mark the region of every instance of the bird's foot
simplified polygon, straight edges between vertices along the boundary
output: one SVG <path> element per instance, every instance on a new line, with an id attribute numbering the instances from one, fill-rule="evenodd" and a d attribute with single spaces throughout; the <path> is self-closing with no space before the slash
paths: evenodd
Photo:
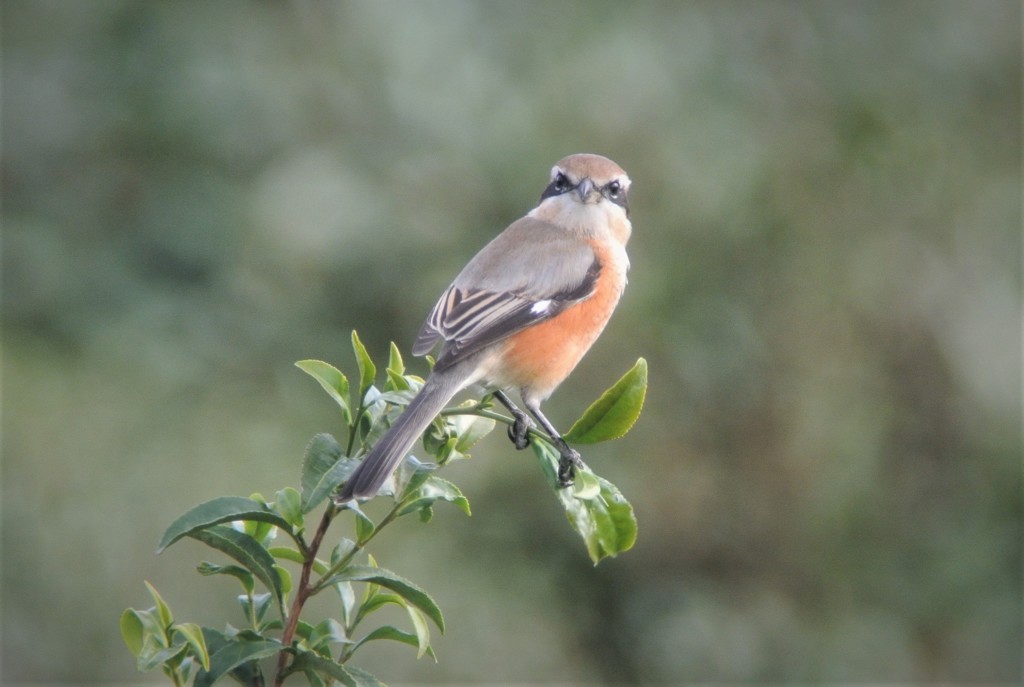
<path id="1" fill-rule="evenodd" d="M 557 478 L 559 488 L 566 488 L 574 484 L 576 469 L 584 467 L 584 464 L 578 451 L 574 450 L 563 444 L 560 448 L 560 455 Z"/>
<path id="2" fill-rule="evenodd" d="M 508 436 L 518 450 L 525 449 L 530 443 L 529 432 L 535 426 L 532 421 L 525 413 L 519 412 L 513 412 L 514 420 L 513 424 L 508 427 Z"/>

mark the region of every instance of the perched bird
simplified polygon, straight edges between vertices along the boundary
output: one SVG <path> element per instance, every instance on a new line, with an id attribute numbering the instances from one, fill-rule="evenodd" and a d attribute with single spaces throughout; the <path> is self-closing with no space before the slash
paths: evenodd
<path id="1" fill-rule="evenodd" d="M 532 423 L 504 392 L 515 390 L 560 451 L 559 485 L 570 486 L 581 459 L 540 411 L 540 405 L 571 372 L 605 327 L 626 285 L 629 262 L 625 248 L 631 232 L 627 197 L 631 181 L 623 169 L 605 156 L 578 153 L 561 159 L 551 170 L 550 179 L 536 207 L 497 236 L 469 261 L 438 301 L 419 332 L 411 352 L 423 356 L 441 342 L 436 364 L 419 392 L 355 470 L 336 498 L 339 504 L 355 498 L 374 496 L 441 410 L 458 391 L 482 381 L 516 418 L 508 433 L 519 449 L 526 447 Z"/>

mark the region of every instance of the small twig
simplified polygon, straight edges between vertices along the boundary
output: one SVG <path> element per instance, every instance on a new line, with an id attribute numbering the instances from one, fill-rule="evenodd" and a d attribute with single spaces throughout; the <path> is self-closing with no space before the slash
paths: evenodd
<path id="1" fill-rule="evenodd" d="M 490 419 L 512 426 L 515 422 L 513 418 L 499 413 L 488 410 L 488 406 L 482 404 L 478 404 L 470 407 L 462 407 L 448 408 L 441 411 L 440 415 L 445 416 L 465 415 L 474 416 Z M 553 446 L 555 446 L 550 436 L 546 433 L 534 427 L 529 427 L 527 433 L 530 436 L 535 437 Z"/>

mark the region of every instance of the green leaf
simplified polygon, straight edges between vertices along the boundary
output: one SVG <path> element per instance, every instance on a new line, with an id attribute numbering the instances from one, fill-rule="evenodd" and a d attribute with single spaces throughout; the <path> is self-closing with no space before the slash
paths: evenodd
<path id="1" fill-rule="evenodd" d="M 203 668 L 208 670 L 210 666 L 210 659 L 204 639 L 201 626 L 191 623 L 184 623 L 174 626 L 174 633 L 181 636 L 187 645 L 191 647 L 192 651 L 192 655 L 198 659 Z"/>
<path id="2" fill-rule="evenodd" d="M 352 641 L 346 635 L 344 626 L 336 620 L 328 618 L 319 623 L 313 630 L 309 638 L 309 644 L 314 650 L 333 644 L 352 644 Z"/>
<path id="3" fill-rule="evenodd" d="M 398 346 L 393 342 L 391 342 L 389 352 L 389 361 L 387 369 L 399 375 L 404 375 L 405 371 L 405 366 Z"/>
<path id="4" fill-rule="evenodd" d="M 137 667 L 142 672 L 147 672 L 163 664 L 170 664 L 176 660 L 180 660 L 187 650 L 187 646 L 183 644 L 169 647 L 161 647 L 151 635 L 144 643 L 143 649 L 140 653 L 137 659 Z"/>
<path id="5" fill-rule="evenodd" d="M 165 633 L 165 637 L 167 637 L 166 633 L 173 623 L 173 616 L 169 607 L 164 601 L 153 585 L 147 581 L 143 581 L 155 603 L 161 625 Z"/>
<path id="6" fill-rule="evenodd" d="M 346 482 L 359 464 L 357 460 L 345 458 L 338 462 L 328 470 L 310 493 L 304 508 L 307 512 L 316 507 L 342 484 Z"/>
<path id="7" fill-rule="evenodd" d="M 274 559 L 262 545 L 250 536 L 227 526 L 219 525 L 213 527 L 192 532 L 190 536 L 228 555 L 254 574 L 274 595 L 280 605 L 283 601 L 282 584 L 276 568 Z"/>
<path id="8" fill-rule="evenodd" d="M 161 646 L 166 647 L 170 645 L 170 640 L 168 634 L 169 628 L 162 623 L 157 608 L 155 607 L 143 611 L 135 609 L 136 614 L 143 625 L 143 635 L 144 643 L 151 639 L 156 640 Z"/>
<path id="9" fill-rule="evenodd" d="M 275 506 L 277 511 L 297 530 L 301 530 L 304 526 L 304 522 L 301 497 L 298 491 L 292 487 L 287 487 L 275 493 Z"/>
<path id="10" fill-rule="evenodd" d="M 404 376 L 405 370 L 405 366 L 400 351 L 393 341 L 390 345 L 389 361 L 386 369 L 387 381 L 385 388 L 388 391 L 403 391 L 411 388 L 409 380 Z"/>
<path id="11" fill-rule="evenodd" d="M 307 622 L 301 620 L 296 623 L 296 636 L 304 640 L 308 640 L 312 634 L 313 630 L 313 626 Z"/>
<path id="12" fill-rule="evenodd" d="M 219 574 L 228 575 L 237 578 L 240 582 L 246 594 L 252 594 L 255 588 L 255 581 L 253 575 L 247 570 L 239 566 L 234 565 L 222 566 L 204 561 L 197 567 L 197 571 L 203 576 L 207 576 Z"/>
<path id="13" fill-rule="evenodd" d="M 618 438 L 626 434 L 639 417 L 644 401 L 647 384 L 647 362 L 641 357 L 634 366 L 596 401 L 589 407 L 564 436 L 566 442 L 578 444 L 591 444 Z"/>
<path id="14" fill-rule="evenodd" d="M 351 423 L 351 408 L 349 402 L 349 383 L 345 375 L 328 363 L 317 360 L 302 360 L 294 364 L 315 379 L 340 407 L 346 423 Z"/>
<path id="15" fill-rule="evenodd" d="M 352 336 L 352 344 L 360 374 L 360 398 L 373 385 L 376 375 L 376 367 L 372 361 L 365 347 L 359 338 L 357 332 L 353 329 Z"/>
<path id="16" fill-rule="evenodd" d="M 430 636 L 429 627 L 421 611 L 416 608 L 407 605 L 406 609 L 412 623 L 417 640 L 417 659 L 421 658 L 430 648 Z"/>
<path id="17" fill-rule="evenodd" d="M 420 640 L 417 634 L 405 632 L 393 626 L 385 625 L 375 629 L 356 643 L 353 650 L 371 641 L 382 640 L 388 640 L 397 641 L 415 648 L 419 649 L 420 645 Z M 425 646 L 425 653 L 436 661 L 436 656 L 430 646 Z"/>
<path id="18" fill-rule="evenodd" d="M 355 517 L 355 526 L 358 544 L 362 544 L 368 541 L 375 531 L 375 524 L 364 512 L 357 508 L 353 509 Z"/>
<path id="19" fill-rule="evenodd" d="M 581 499 L 569 494 L 561 496 L 569 521 L 585 541 L 591 560 L 596 564 L 606 557 L 613 557 L 624 551 L 629 550 L 636 543 L 637 525 L 631 506 L 614 486 L 599 476 L 600 494 L 592 499 Z"/>
<path id="20" fill-rule="evenodd" d="M 301 552 L 289 547 L 271 547 L 267 550 L 275 559 L 286 560 L 301 565 L 305 563 L 305 558 Z M 313 571 L 319 574 L 323 574 L 327 570 L 327 566 L 321 559 L 316 559 L 313 564 Z"/>
<path id="21" fill-rule="evenodd" d="M 282 646 L 279 642 L 267 640 L 250 641 L 234 638 L 228 640 L 226 644 L 214 652 L 210 657 L 209 668 L 198 672 L 195 678 L 194 687 L 208 687 L 212 685 L 219 679 L 243 664 L 271 656 L 282 650 Z"/>
<path id="22" fill-rule="evenodd" d="M 270 523 L 252 520 L 238 521 L 232 523 L 233 527 L 239 521 L 242 525 L 240 530 L 249 535 L 262 545 L 266 547 L 270 545 L 276 537 L 279 527 Z M 290 526 L 284 530 L 291 533 Z"/>
<path id="23" fill-rule="evenodd" d="M 260 641 L 265 639 L 261 636 L 243 635 L 237 632 L 229 636 L 222 632 L 208 627 L 202 628 L 205 643 L 211 656 L 232 642 L 239 641 Z M 230 671 L 230 676 L 242 685 L 252 685 L 257 684 L 263 680 L 262 672 L 257 662 L 248 662 L 240 665 Z"/>
<path id="24" fill-rule="evenodd" d="M 398 516 L 428 508 L 439 500 L 452 503 L 467 515 L 471 515 L 469 503 L 457 486 L 450 482 L 435 475 L 429 475 L 421 485 L 412 492 L 408 491 L 398 512 Z"/>
<path id="25" fill-rule="evenodd" d="M 632 507 L 613 484 L 585 468 L 577 470 L 576 480 L 578 485 L 571 488 L 555 488 L 556 493 L 565 510 L 568 520 L 583 540 L 591 559 L 595 565 L 605 558 L 615 556 L 629 549 L 634 545 L 637 534 L 637 524 Z M 557 483 L 556 473 L 559 455 L 547 442 L 533 441 L 531 445 L 552 485 Z M 595 494 L 592 484 L 596 481 L 598 489 Z"/>
<path id="26" fill-rule="evenodd" d="M 334 584 L 333 586 L 338 594 L 342 607 L 343 619 L 347 625 L 353 617 L 353 613 L 355 609 L 356 599 L 355 592 L 351 583 L 342 581 Z"/>
<path id="27" fill-rule="evenodd" d="M 281 587 L 282 593 L 285 597 L 292 591 L 292 581 L 291 574 L 288 569 L 278 565 L 273 566 L 278 574 L 278 576 L 281 581 Z"/>
<path id="28" fill-rule="evenodd" d="M 494 419 L 469 415 L 458 415 L 450 418 L 455 427 L 458 439 L 454 449 L 459 452 L 465 454 L 477 443 L 493 430 L 496 423 Z"/>
<path id="29" fill-rule="evenodd" d="M 322 433 L 314 436 L 307 447 L 304 459 L 301 479 L 302 499 L 302 512 L 307 513 L 318 506 L 333 490 L 345 480 L 354 468 L 356 463 L 343 458 L 343 452 L 341 447 L 331 434 Z"/>
<path id="30" fill-rule="evenodd" d="M 313 673 L 317 675 L 327 677 L 342 683 L 346 687 L 386 687 L 378 679 L 369 673 L 360 669 L 339 664 L 332 660 L 320 656 L 311 651 L 306 651 L 297 655 L 290 669 L 295 672 Z"/>
<path id="31" fill-rule="evenodd" d="M 404 608 L 407 604 L 401 596 L 389 591 L 380 591 L 380 587 L 376 585 L 367 585 L 366 591 L 358 612 L 357 623 L 361 621 L 375 611 L 387 605 L 393 604 Z"/>
<path id="32" fill-rule="evenodd" d="M 244 612 L 246 619 L 255 621 L 253 626 L 260 626 L 263 621 L 270 606 L 272 598 L 272 594 L 268 593 L 262 594 L 244 594 L 238 596 L 238 601 Z"/>
<path id="33" fill-rule="evenodd" d="M 577 470 L 574 483 L 572 490 L 572 496 L 578 499 L 588 500 L 597 497 L 601 491 L 601 482 L 597 475 L 587 469 Z"/>
<path id="34" fill-rule="evenodd" d="M 259 502 L 248 498 L 232 496 L 224 496 L 199 504 L 175 520 L 165 532 L 159 544 L 157 553 L 161 552 L 180 538 L 219 524 L 238 520 L 264 522 L 281 528 L 287 532 L 291 532 L 291 524 L 280 515 Z"/>
<path id="35" fill-rule="evenodd" d="M 405 460 L 400 466 L 398 471 L 399 475 L 396 481 L 401 487 L 398 491 L 397 496 L 397 500 L 402 501 L 408 498 L 416 492 L 429 478 L 435 470 L 435 466 L 422 463 L 416 460 Z"/>
<path id="36" fill-rule="evenodd" d="M 370 566 L 354 565 L 344 569 L 322 586 L 343 581 L 372 583 L 393 591 L 406 601 L 422 611 L 444 632 L 444 621 L 442 613 L 434 600 L 422 589 L 411 582 L 386 569 Z"/>
<path id="37" fill-rule="evenodd" d="M 120 629 L 123 640 L 134 657 L 138 657 L 142 650 L 144 638 L 143 623 L 137 612 L 131 608 L 127 608 L 122 614 L 120 618 Z"/>

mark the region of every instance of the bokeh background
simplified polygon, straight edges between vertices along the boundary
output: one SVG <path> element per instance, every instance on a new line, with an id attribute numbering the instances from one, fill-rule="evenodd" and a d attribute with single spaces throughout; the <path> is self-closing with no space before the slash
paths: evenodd
<path id="1" fill-rule="evenodd" d="M 633 501 L 641 528 L 635 550 L 593 569 L 528 452 L 518 453 L 496 435 L 448 473 L 471 498 L 473 518 L 441 508 L 432 524 L 392 529 L 376 549 L 381 562 L 427 587 L 445 610 L 450 632 L 436 639 L 437 665 L 398 645 L 378 647 L 361 664 L 393 683 L 967 682 L 1018 683 L 1021 674 L 1021 8 L 1019 2 L 942 0 L 887 2 L 175 2 L 11 0 L 2 12 L 3 375 L 2 682 L 159 682 L 159 675 L 139 675 L 116 630 L 122 608 L 150 605 L 142 581 L 153 581 L 183 620 L 241 623 L 230 581 L 200 579 L 193 565 L 215 554 L 187 541 L 156 557 L 155 542 L 174 517 L 202 499 L 296 485 L 304 444 L 317 431 L 341 431 L 332 403 L 292 362 L 319 357 L 352 371 L 347 337 L 355 327 L 377 357 L 392 339 L 406 348 L 435 297 L 478 247 L 535 203 L 554 161 L 573 151 L 601 152 L 621 163 L 634 179 L 631 285 L 605 336 L 545 408 L 562 427 L 642 355 L 653 375 L 644 416 L 626 439 L 587 449 L 587 461 Z"/>

